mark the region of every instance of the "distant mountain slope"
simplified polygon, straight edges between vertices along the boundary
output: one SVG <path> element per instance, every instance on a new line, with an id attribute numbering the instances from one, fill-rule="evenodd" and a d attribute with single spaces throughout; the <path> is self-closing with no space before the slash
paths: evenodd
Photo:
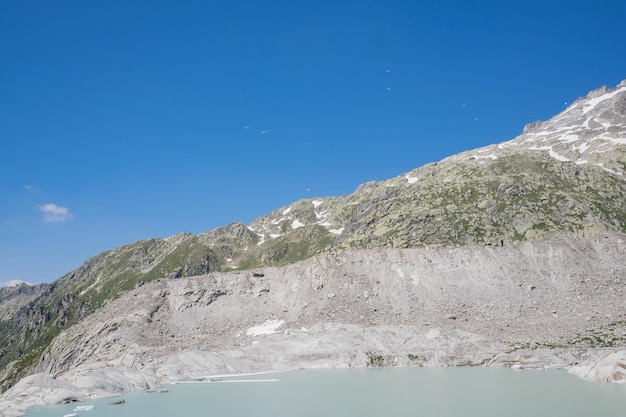
<path id="1" fill-rule="evenodd" d="M 333 249 L 402 248 L 429 246 L 458 246 L 472 244 L 507 246 L 524 240 L 626 230 L 626 85 L 626 80 L 614 89 L 601 88 L 576 101 L 562 113 L 547 121 L 529 124 L 520 136 L 508 142 L 458 154 L 386 181 L 365 183 L 350 195 L 301 200 L 256 219 L 248 226 L 236 223 L 197 235 L 182 233 L 166 239 L 150 239 L 123 246 L 90 258 L 82 266 L 49 285 L 39 286 L 17 303 L 4 288 L 0 294 L 0 386 L 3 390 L 30 370 L 43 351 L 60 332 L 131 289 L 157 279 L 173 279 L 219 271 L 243 270 L 289 264 Z"/>
<path id="2" fill-rule="evenodd" d="M 626 230 L 626 80 L 614 89 L 601 88 L 576 101 L 562 113 L 545 122 L 535 122 L 527 125 L 521 135 L 510 141 L 458 154 L 387 181 L 367 183 L 358 188 L 353 194 L 338 198 L 304 200 L 273 212 L 253 222 L 249 227 L 264 240 L 277 239 L 298 228 L 320 225 L 337 238 L 332 244 L 341 248 L 408 247 L 431 245 L 460 245 L 472 243 L 497 244 L 568 234 Z"/>

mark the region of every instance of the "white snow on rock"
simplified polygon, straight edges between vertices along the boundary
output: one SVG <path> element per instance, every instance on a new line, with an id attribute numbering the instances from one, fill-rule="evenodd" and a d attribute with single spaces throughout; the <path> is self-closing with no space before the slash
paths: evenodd
<path id="1" fill-rule="evenodd" d="M 298 220 L 296 219 L 291 223 L 291 227 L 294 229 L 296 229 L 305 226 L 305 225 Z"/>
<path id="2" fill-rule="evenodd" d="M 267 335 L 271 334 L 276 333 L 277 329 L 284 324 L 284 320 L 280 319 L 271 319 L 266 321 L 260 325 L 249 328 L 246 332 L 246 336 L 254 336 Z"/>
<path id="3" fill-rule="evenodd" d="M 526 126 L 521 134 L 513 139 L 494 146 L 491 145 L 454 155 L 443 160 L 475 160 L 479 163 L 488 163 L 488 158 L 495 159 L 488 154 L 493 154 L 493 149 L 502 149 L 511 148 L 548 151 L 549 156 L 560 162 L 588 163 L 599 167 L 613 174 L 624 176 L 622 172 L 612 169 L 619 155 L 611 155 L 616 145 L 625 145 L 624 117 L 611 106 L 618 104 L 618 100 L 624 100 L 626 95 L 626 82 L 622 81 L 615 89 L 609 90 L 605 87 L 592 91 L 588 95 L 577 100 L 564 111 L 549 120 L 534 122 Z M 601 162 L 596 158 L 589 158 L 590 154 L 606 150 L 608 155 L 603 155 L 603 159 L 607 159 L 607 165 Z M 501 156 L 498 152 L 494 156 Z M 405 177 L 409 180 L 409 173 Z"/>
<path id="4" fill-rule="evenodd" d="M 555 159 L 559 161 L 565 162 L 569 161 L 569 159 L 557 153 L 551 149 L 549 151 L 549 155 Z"/>
<path id="5" fill-rule="evenodd" d="M 475 158 L 478 159 L 489 159 L 496 160 L 497 158 L 498 157 L 494 154 L 489 154 L 487 155 L 476 155 Z"/>
<path id="6" fill-rule="evenodd" d="M 626 86 L 615 90 L 610 93 L 606 93 L 600 96 L 591 99 L 587 102 L 583 111 L 583 115 L 587 113 L 597 106 L 600 103 L 611 98 L 620 93 L 626 90 Z"/>

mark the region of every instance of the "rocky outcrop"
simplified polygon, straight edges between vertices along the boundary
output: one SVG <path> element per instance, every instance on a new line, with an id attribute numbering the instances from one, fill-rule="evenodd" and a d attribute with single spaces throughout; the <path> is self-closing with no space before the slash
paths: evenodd
<path id="1" fill-rule="evenodd" d="M 117 367 L 113 369 L 96 369 L 75 371 L 69 374 L 58 377 L 48 373 L 37 373 L 24 378 L 0 397 L 0 408 L 3 417 L 22 416 L 30 406 L 56 404 L 81 401 L 91 398 L 107 397 L 131 391 L 146 390 L 158 386 L 157 381 L 149 375 L 143 374 L 135 370 L 121 367 Z"/>
<path id="2" fill-rule="evenodd" d="M 9 320 L 15 313 L 17 311 L 26 307 L 44 293 L 48 288 L 50 284 L 30 285 L 23 283 L 14 286 L 0 287 L 0 322 Z"/>
<path id="3" fill-rule="evenodd" d="M 602 353 L 580 365 L 574 367 L 569 371 L 584 378 L 608 382 L 626 383 L 626 350 L 620 350 L 618 351 L 610 351 Z"/>

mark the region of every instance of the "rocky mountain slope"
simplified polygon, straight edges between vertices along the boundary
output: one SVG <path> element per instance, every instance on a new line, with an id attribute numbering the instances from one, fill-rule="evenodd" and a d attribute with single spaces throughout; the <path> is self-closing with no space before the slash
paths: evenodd
<path id="1" fill-rule="evenodd" d="M 160 279 L 131 290 L 59 335 L 43 353 L 34 373 L 0 396 L 0 407 L 16 415 L 28 405 L 83 399 L 141 389 L 159 389 L 161 383 L 182 380 L 209 380 L 211 375 L 324 367 L 409 366 L 488 366 L 526 368 L 569 368 L 578 364 L 578 372 L 605 380 L 626 380 L 626 312 L 623 301 L 626 290 L 626 234 L 616 232 L 583 237 L 570 237 L 529 241 L 506 247 L 472 245 L 456 248 L 435 248 L 347 250 L 329 252 L 288 266 L 263 268 L 262 272 L 219 272 L 183 279 Z"/>
<path id="2" fill-rule="evenodd" d="M 115 335 L 111 347 L 132 339 L 129 334 L 119 334 L 120 322 L 93 334 L 92 342 L 71 340 L 76 329 L 94 325 L 93 316 L 105 324 L 116 320 L 99 316 L 113 305 L 120 309 L 117 298 L 148 299 L 161 292 L 161 301 L 124 316 L 132 322 L 153 324 L 162 312 L 169 314 L 232 301 L 232 308 L 224 310 L 234 324 L 222 321 L 215 333 L 206 329 L 204 339 L 190 342 L 168 327 L 148 326 L 141 341 L 125 342 L 125 349 L 151 350 L 156 345 L 159 352 L 140 358 L 135 370 L 179 349 L 231 349 L 234 332 L 275 317 L 293 326 L 321 326 L 326 322 L 346 323 L 366 329 L 374 325 L 417 326 L 416 317 L 438 317 L 443 313 L 458 317 L 464 311 L 502 294 L 493 291 L 462 300 L 443 291 L 447 279 L 420 260 L 433 250 L 442 250 L 437 268 L 450 268 L 443 259 L 460 265 L 449 284 L 473 293 L 486 284 L 481 281 L 505 266 L 500 263 L 525 245 L 543 245 L 545 251 L 564 246 L 583 259 L 598 248 L 599 242 L 619 242 L 608 251 L 621 251 L 626 219 L 626 80 L 613 89 L 599 89 L 580 99 L 549 121 L 530 123 L 520 136 L 508 142 L 458 154 L 386 181 L 363 184 L 351 195 L 301 200 L 259 218 L 247 226 L 237 222 L 199 235 L 184 233 L 164 239 L 150 239 L 117 248 L 88 259 L 83 265 L 53 283 L 30 288 L 0 289 L 0 385 L 3 391 L 36 369 L 60 374 L 85 364 L 85 356 L 100 358 L 108 334 Z M 573 327 L 581 331 L 580 317 L 602 318 L 592 327 L 597 330 L 620 317 L 617 298 L 623 287 L 623 257 L 592 264 L 604 273 L 596 285 L 613 289 L 599 297 L 576 293 L 574 279 L 587 283 L 593 273 L 581 262 L 560 277 L 563 268 L 546 259 L 539 263 L 533 250 L 521 253 L 524 262 L 506 273 L 519 279 L 498 284 L 507 296 L 549 278 L 551 288 L 559 281 L 557 295 L 570 298 L 566 308 L 575 309 L 574 297 L 590 296 L 597 307 L 580 315 Z M 332 265 L 332 256 L 343 256 L 347 262 L 380 263 L 382 269 L 404 264 L 389 260 L 407 248 L 424 248 L 405 256 L 415 275 L 432 277 L 431 302 L 425 311 L 406 310 L 401 306 L 421 305 L 423 294 L 413 300 L 414 288 L 398 300 L 391 296 L 397 285 L 365 287 L 345 298 L 341 291 L 319 292 L 328 286 L 325 275 L 346 272 L 342 286 L 359 286 L 347 270 Z M 304 291 L 289 303 L 272 297 L 277 278 L 267 279 L 269 270 L 295 274 L 288 279 L 290 288 L 318 287 L 315 292 Z M 540 333 L 554 323 L 548 320 L 520 335 L 516 343 L 527 339 L 553 343 L 560 342 Z M 468 315 L 484 321 L 506 316 L 511 305 L 506 303 L 490 312 L 488 308 Z M 533 310 L 526 298 L 539 292 L 524 289 L 512 299 L 522 312 Z M 201 316 L 195 315 L 179 323 L 180 331 L 193 331 Z M 503 343 L 506 339 L 470 326 L 460 328 Z M 171 286 L 190 286 L 189 293 L 171 300 Z M 353 272 L 368 281 L 375 280 L 379 271 Z M 372 313 L 363 308 L 376 300 L 386 300 Z M 232 287 L 210 287 L 215 280 L 233 281 Z M 375 254 L 368 260 L 359 259 L 362 250 L 376 250 Z M 393 278 L 408 283 L 408 271 Z M 316 305 L 310 317 L 302 307 Z M 230 297 L 244 290 L 252 297 Z M 576 340 L 571 328 L 562 337 Z M 552 316 L 563 311 L 560 305 L 554 305 Z M 257 311 L 257 316 L 243 315 L 243 310 Z M 337 306 L 329 310 L 323 306 L 332 301 Z M 434 316 L 423 316 L 429 310 L 439 312 Z M 82 347 L 79 352 L 71 348 L 72 343 Z M 522 271 L 533 271 L 523 280 Z M 609 309 L 603 312 L 602 298 Z M 456 309 L 448 300 L 457 300 Z M 289 315 L 296 310 L 300 318 Z M 435 291 L 440 279 L 440 292 Z"/>

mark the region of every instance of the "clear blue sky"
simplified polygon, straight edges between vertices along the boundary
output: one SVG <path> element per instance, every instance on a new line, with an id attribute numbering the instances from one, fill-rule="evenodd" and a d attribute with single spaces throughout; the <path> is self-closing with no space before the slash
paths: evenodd
<path id="1" fill-rule="evenodd" d="M 626 77 L 626 4 L 623 0 L 551 1 L 294 1 L 125 1 L 2 0 L 0 8 L 0 281 L 50 282 L 81 265 L 90 256 L 139 239 L 168 236 L 184 231 L 199 233 L 237 221 L 245 223 L 299 199 L 352 193 L 362 182 L 387 179 L 455 153 L 514 138 L 528 122 L 553 116 L 571 101 L 602 85 L 614 86 Z"/>

